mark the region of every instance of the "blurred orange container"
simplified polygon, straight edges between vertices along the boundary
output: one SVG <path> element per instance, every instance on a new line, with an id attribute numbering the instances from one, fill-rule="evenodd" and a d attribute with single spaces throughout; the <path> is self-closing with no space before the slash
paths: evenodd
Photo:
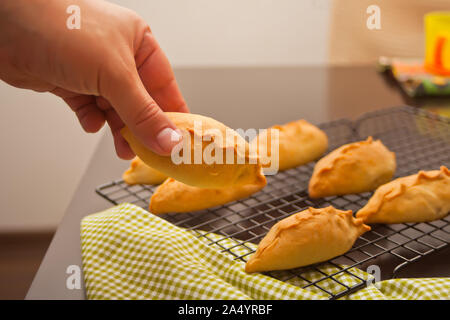
<path id="1" fill-rule="evenodd" d="M 439 75 L 450 76 L 450 12 L 432 12 L 425 15 L 424 23 L 425 25 L 425 68 L 428 72 Z"/>

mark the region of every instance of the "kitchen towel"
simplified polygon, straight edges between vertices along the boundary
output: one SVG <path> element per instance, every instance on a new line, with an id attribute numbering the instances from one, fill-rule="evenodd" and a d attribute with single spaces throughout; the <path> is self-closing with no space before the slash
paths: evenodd
<path id="1" fill-rule="evenodd" d="M 329 299 L 328 294 L 313 285 L 305 289 L 301 288 L 303 279 L 294 278 L 284 282 L 259 273 L 250 274 L 244 273 L 244 263 L 233 259 L 233 255 L 227 252 L 221 252 L 223 247 L 232 248 L 237 255 L 240 249 L 232 239 L 221 240 L 220 245 L 208 244 L 209 240 L 205 237 L 199 237 L 199 232 L 184 230 L 132 204 L 124 203 L 107 210 L 85 217 L 81 224 L 81 244 L 86 293 L 88 299 Z M 434 278 L 432 279 L 397 279 L 378 282 L 345 297 L 343 299 L 450 299 L 450 278 Z M 333 277 L 339 282 L 328 279 L 320 281 L 320 287 L 336 294 L 344 289 L 338 282 L 351 286 L 355 284 L 356 279 L 343 273 Z M 372 276 L 352 267 L 351 271 L 364 279 L 368 279 Z M 330 274 L 338 270 L 334 265 L 325 265 L 321 271 Z M 323 276 L 312 273 L 304 278 L 310 281 Z M 223 238 L 209 233 L 208 238 L 214 237 L 218 240 Z M 255 248 L 255 244 L 247 243 L 248 246 Z"/>

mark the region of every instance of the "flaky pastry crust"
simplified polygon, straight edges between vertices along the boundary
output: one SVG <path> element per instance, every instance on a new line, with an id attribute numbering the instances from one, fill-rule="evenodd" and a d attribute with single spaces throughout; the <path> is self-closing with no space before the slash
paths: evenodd
<path id="1" fill-rule="evenodd" d="M 309 197 L 316 198 L 331 196 L 366 192 L 375 190 L 379 186 L 391 180 L 394 174 L 396 167 L 396 163 L 395 154 L 387 149 L 380 140 L 373 140 L 371 136 L 365 141 L 356 142 L 344 145 L 336 149 L 329 154 L 318 161 L 315 167 L 309 183 Z"/>
<path id="2" fill-rule="evenodd" d="M 136 157 L 131 161 L 129 168 L 123 173 L 122 178 L 128 185 L 141 184 L 155 185 L 160 184 L 167 179 L 167 176 L 152 168 L 145 164 L 142 160 Z"/>
<path id="3" fill-rule="evenodd" d="M 199 187 L 212 188 L 218 188 L 248 184 L 258 184 L 265 180 L 258 157 L 249 153 L 248 143 L 237 133 L 223 124 L 209 117 L 187 113 L 166 112 L 166 114 L 173 123 L 184 133 L 188 135 L 185 139 L 191 139 L 190 148 L 190 152 L 191 158 L 190 163 L 185 163 L 175 164 L 172 160 L 171 156 L 162 156 L 157 154 L 143 146 L 131 132 L 127 126 L 120 131 L 136 155 L 148 165 L 166 175 L 186 184 Z M 194 121 L 198 121 L 202 123 L 202 131 L 218 130 L 224 139 L 217 139 L 212 135 L 205 135 L 210 141 L 203 141 L 203 137 L 199 137 L 202 144 L 202 153 L 207 146 L 209 150 L 220 150 L 223 156 L 222 163 L 214 163 L 208 164 L 203 161 L 199 164 L 195 164 L 194 153 L 194 136 L 198 134 L 194 130 Z M 233 163 L 227 163 L 226 157 L 228 149 L 234 157 Z M 227 133 L 227 128 L 233 139 L 226 139 Z M 243 159 L 243 163 L 237 163 L 238 158 Z"/>
<path id="4" fill-rule="evenodd" d="M 257 184 L 251 184 L 214 189 L 208 188 L 200 188 L 187 185 L 173 179 L 173 178 L 169 178 L 156 189 L 150 200 L 149 211 L 155 214 L 191 212 L 205 209 L 228 203 L 240 199 L 245 198 L 262 189 L 267 184 L 265 179 Z"/>
<path id="5" fill-rule="evenodd" d="M 361 219 L 355 219 L 352 215 L 352 211 L 341 211 L 330 206 L 325 208 L 317 209 L 311 208 L 292 215 L 275 224 L 261 241 L 256 252 L 250 258 L 245 266 L 245 272 L 255 272 L 290 269 L 325 261 L 342 254 L 349 250 L 359 236 L 370 229 Z"/>
<path id="6" fill-rule="evenodd" d="M 357 217 L 362 219 L 367 223 L 379 223 L 390 224 L 412 222 L 423 222 L 436 220 L 444 217 L 450 212 L 450 172 L 445 166 L 441 166 L 440 170 L 426 171 L 421 171 L 417 174 L 399 178 L 392 181 L 379 187 L 365 206 L 357 212 Z"/>
<path id="7" fill-rule="evenodd" d="M 271 138 L 270 129 L 279 129 L 279 172 L 302 165 L 314 160 L 321 156 L 328 149 L 328 139 L 326 134 L 317 127 L 302 119 L 282 125 L 276 125 L 260 133 L 257 138 L 250 142 L 251 145 L 256 145 L 256 148 L 261 158 L 265 156 L 270 158 L 271 154 Z M 271 162 L 262 164 L 264 168 L 271 167 Z"/>

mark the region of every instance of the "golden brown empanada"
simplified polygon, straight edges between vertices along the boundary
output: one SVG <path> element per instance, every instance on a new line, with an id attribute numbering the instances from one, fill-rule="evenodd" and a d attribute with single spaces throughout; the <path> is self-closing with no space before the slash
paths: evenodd
<path id="1" fill-rule="evenodd" d="M 357 217 L 362 219 L 367 223 L 381 223 L 390 224 L 412 222 L 422 222 L 431 221 L 442 218 L 448 214 L 450 210 L 450 172 L 446 167 L 442 166 L 440 170 L 426 171 L 421 171 L 417 174 L 399 178 L 392 181 L 379 187 L 365 206 L 357 212 Z"/>
<path id="2" fill-rule="evenodd" d="M 359 236 L 371 228 L 363 223 L 361 219 L 355 219 L 352 215 L 352 211 L 341 211 L 330 206 L 325 208 L 317 209 L 311 208 L 287 217 L 275 224 L 261 241 L 256 251 L 247 262 L 245 268 L 245 272 L 256 272 L 289 269 L 308 265 L 328 260 L 345 253 L 351 248 Z"/>
<path id="3" fill-rule="evenodd" d="M 245 198 L 262 189 L 266 184 L 266 179 L 257 184 L 252 184 L 228 187 L 218 189 L 204 188 L 200 188 L 184 184 L 171 178 L 169 178 L 156 189 L 150 200 L 149 211 L 155 214 L 191 212 L 205 209 L 220 205 L 240 199 Z"/>
<path id="4" fill-rule="evenodd" d="M 279 145 L 278 162 L 278 170 L 281 171 L 302 165 L 314 160 L 321 156 L 328 149 L 328 139 L 325 133 L 320 129 L 304 120 L 298 120 L 282 125 L 276 125 L 260 133 L 257 138 L 251 141 L 250 145 L 256 148 L 266 173 L 272 164 L 270 160 L 272 154 L 271 129 L 279 129 L 278 143 Z"/>
<path id="5" fill-rule="evenodd" d="M 131 132 L 128 127 L 124 127 L 121 132 L 136 155 L 149 166 L 172 178 L 189 185 L 208 188 L 218 188 L 248 184 L 258 184 L 265 180 L 257 154 L 250 154 L 248 144 L 240 135 L 223 124 L 211 118 L 199 115 L 185 113 L 167 112 L 166 114 L 183 133 L 184 139 L 176 148 L 175 154 L 179 156 L 179 163 L 174 163 L 172 156 L 161 156 L 143 146 Z M 193 128 L 201 124 L 201 133 Z M 203 161 L 209 157 L 209 162 Z M 195 153 L 199 155 L 196 159 Z M 200 153 L 195 151 L 200 149 Z"/>
<path id="6" fill-rule="evenodd" d="M 122 177 L 125 182 L 130 185 L 139 184 L 146 184 L 153 185 L 160 184 L 167 179 L 167 176 L 152 168 L 145 164 L 142 160 L 136 157 L 130 162 L 130 167 L 124 172 Z"/>
<path id="7" fill-rule="evenodd" d="M 379 186 L 391 180 L 396 168 L 395 154 L 387 149 L 380 140 L 373 141 L 371 136 L 365 141 L 357 142 L 344 145 L 340 147 L 318 161 L 315 167 L 309 183 L 309 197 L 316 198 L 331 196 L 366 192 L 375 190 Z"/>

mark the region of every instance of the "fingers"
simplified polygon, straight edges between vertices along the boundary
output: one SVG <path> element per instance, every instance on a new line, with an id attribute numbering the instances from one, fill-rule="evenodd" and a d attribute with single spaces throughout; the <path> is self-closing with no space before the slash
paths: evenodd
<path id="1" fill-rule="evenodd" d="M 176 112 L 190 112 L 176 82 L 174 73 L 170 64 L 167 58 L 151 32 L 148 29 L 144 34 L 141 43 L 135 56 L 136 63 L 140 77 L 145 88 L 161 108 L 162 110 Z"/>
<path id="2" fill-rule="evenodd" d="M 119 157 L 125 160 L 131 160 L 135 155 L 124 138 L 122 136 L 120 132 L 124 125 L 123 121 L 122 121 L 117 113 L 112 107 L 107 100 L 101 97 L 97 97 L 96 100 L 98 107 L 104 112 L 106 120 L 113 136 L 116 152 Z"/>
<path id="3" fill-rule="evenodd" d="M 122 121 L 114 109 L 111 108 L 106 111 L 106 117 L 107 121 L 112 133 L 116 152 L 119 157 L 125 160 L 131 160 L 135 155 L 124 138 L 123 137 L 120 132 L 124 125 Z"/>
<path id="4" fill-rule="evenodd" d="M 163 88 L 159 90 L 155 90 L 151 93 L 152 97 L 159 103 L 157 104 L 161 106 L 161 101 L 165 107 L 161 107 L 164 111 L 169 112 L 184 112 L 188 114 L 189 110 L 185 102 L 180 93 L 177 83 L 176 83 L 175 79 Z M 180 99 L 176 97 L 182 97 Z"/>
<path id="5" fill-rule="evenodd" d="M 81 125 L 86 132 L 91 133 L 98 132 L 103 126 L 105 122 L 105 117 L 102 111 L 98 108 L 94 97 L 86 95 L 80 95 L 75 97 L 69 98 L 65 98 L 64 100 L 71 108 L 75 113 Z"/>
<path id="6" fill-rule="evenodd" d="M 123 68 L 118 68 L 113 74 L 108 77 L 108 85 L 103 86 L 105 90 L 104 96 L 112 105 L 122 120 L 130 129 L 133 133 L 144 145 L 160 155 L 169 155 L 173 147 L 178 143 L 181 138 L 174 125 L 168 118 L 149 94 L 142 83 L 135 69 L 130 70 Z"/>
<path id="7" fill-rule="evenodd" d="M 105 122 L 105 117 L 102 111 L 98 108 L 94 96 L 76 94 L 62 89 L 57 88 L 51 91 L 54 94 L 62 98 L 69 106 L 75 113 L 81 125 L 86 132 L 91 133 L 98 132 L 103 126 Z"/>
<path id="8" fill-rule="evenodd" d="M 58 88 L 51 91 L 54 94 L 62 98 L 71 108 L 76 114 L 84 130 L 88 132 L 95 132 L 99 130 L 106 120 L 111 130 L 113 136 L 116 152 L 119 157 L 126 160 L 132 159 L 135 155 L 125 140 L 120 133 L 120 129 L 125 125 L 115 111 L 108 102 L 108 101 L 101 97 L 97 97 L 82 95 Z M 97 110 L 92 110 L 93 107 Z"/>

